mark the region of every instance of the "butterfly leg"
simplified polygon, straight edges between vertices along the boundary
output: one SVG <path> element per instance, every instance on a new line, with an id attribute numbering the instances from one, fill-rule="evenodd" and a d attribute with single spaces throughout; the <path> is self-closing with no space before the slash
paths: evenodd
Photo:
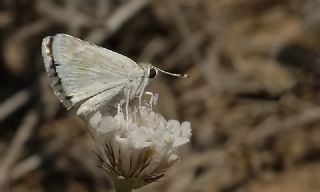
<path id="1" fill-rule="evenodd" d="M 143 84 L 143 87 L 140 93 L 139 98 L 139 108 L 141 108 L 142 104 L 142 98 L 145 91 L 145 89 L 147 85 L 149 80 L 147 79 L 146 78 Z"/>
<path id="2" fill-rule="evenodd" d="M 125 100 L 121 99 L 117 106 L 117 113 L 118 115 L 121 111 L 122 113 L 122 107 L 125 102 Z"/>
<path id="3" fill-rule="evenodd" d="M 127 127 L 128 130 L 129 126 L 129 108 L 130 96 L 131 90 L 129 89 L 127 93 L 126 102 L 126 112 L 125 110 L 126 115 Z"/>
<path id="4" fill-rule="evenodd" d="M 146 95 L 150 95 L 151 96 L 149 102 L 150 108 L 152 112 L 153 109 L 153 105 L 156 105 L 158 98 L 159 94 L 158 93 L 154 94 L 153 92 L 146 91 L 145 93 Z"/>

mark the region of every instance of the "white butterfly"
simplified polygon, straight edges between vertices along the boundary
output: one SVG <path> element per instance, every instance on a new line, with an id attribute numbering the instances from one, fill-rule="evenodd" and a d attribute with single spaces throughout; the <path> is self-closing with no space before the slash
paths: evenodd
<path id="1" fill-rule="evenodd" d="M 115 104 L 120 102 L 120 100 L 125 99 L 127 107 L 130 100 L 137 96 L 141 105 L 141 98 L 150 79 L 155 78 L 159 70 L 160 71 L 170 75 L 181 77 L 187 77 L 187 75 L 173 74 L 159 69 L 147 63 L 138 64 L 127 57 L 112 51 L 89 43 L 66 34 L 56 34 L 58 35 L 45 37 L 42 42 L 42 54 L 46 70 L 50 79 L 53 90 L 55 94 L 67 109 L 79 103 L 80 105 L 77 112 L 78 115 L 86 115 L 97 110 L 107 104 Z"/>

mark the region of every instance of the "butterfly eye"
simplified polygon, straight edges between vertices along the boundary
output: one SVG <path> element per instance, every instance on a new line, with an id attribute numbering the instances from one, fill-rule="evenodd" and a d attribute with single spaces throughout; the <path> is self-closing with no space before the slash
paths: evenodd
<path id="1" fill-rule="evenodd" d="M 154 68 L 150 68 L 149 73 L 149 78 L 154 78 L 156 76 L 157 72 Z"/>

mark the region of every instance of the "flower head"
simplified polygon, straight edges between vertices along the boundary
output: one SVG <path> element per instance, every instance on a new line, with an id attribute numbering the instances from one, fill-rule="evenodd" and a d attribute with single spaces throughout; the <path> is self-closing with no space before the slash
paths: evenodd
<path id="1" fill-rule="evenodd" d="M 178 161 L 179 157 L 177 153 L 177 148 L 188 142 L 191 136 L 191 128 L 189 122 L 184 122 L 180 124 L 177 120 L 171 120 L 167 121 L 163 116 L 158 113 L 152 111 L 151 106 L 144 106 L 140 107 L 136 107 L 129 113 L 128 120 L 121 110 L 114 116 L 103 116 L 100 112 L 96 112 L 94 116 L 89 121 L 89 125 L 93 134 L 94 139 L 96 143 L 99 157 L 103 163 L 101 167 L 106 171 L 113 180 L 117 189 L 117 184 L 122 185 L 130 185 L 130 189 L 135 189 L 159 179 L 164 176 L 164 171 Z"/>

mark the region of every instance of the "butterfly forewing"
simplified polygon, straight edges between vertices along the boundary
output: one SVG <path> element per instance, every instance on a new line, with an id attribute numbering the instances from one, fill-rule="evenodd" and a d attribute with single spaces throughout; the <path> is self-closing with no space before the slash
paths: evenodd
<path id="1" fill-rule="evenodd" d="M 84 101 L 80 107 L 80 112 L 85 112 L 89 110 L 93 110 L 97 108 L 110 100 L 115 96 L 123 91 L 124 87 L 128 85 L 130 77 L 141 76 L 143 70 L 133 61 L 127 57 L 104 48 L 93 45 L 72 36 L 64 34 L 56 34 L 58 35 L 46 37 L 43 41 L 42 46 L 42 54 L 44 59 L 46 70 L 49 76 L 53 90 L 65 107 L 69 108 L 80 101 Z M 107 91 L 108 93 L 103 93 Z"/>

